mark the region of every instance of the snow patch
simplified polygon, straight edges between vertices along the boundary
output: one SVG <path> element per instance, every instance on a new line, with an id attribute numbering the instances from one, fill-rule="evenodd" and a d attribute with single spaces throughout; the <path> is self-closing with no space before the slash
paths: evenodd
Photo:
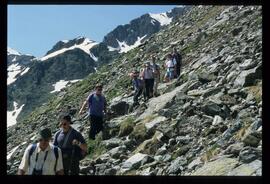
<path id="1" fill-rule="evenodd" d="M 14 152 L 18 149 L 20 145 L 19 145 L 14 148 L 9 152 L 8 151 L 7 160 L 8 162 L 12 156 L 13 156 Z"/>
<path id="2" fill-rule="evenodd" d="M 98 44 L 98 43 L 88 39 L 89 38 L 85 38 L 85 39 L 82 43 L 78 45 L 76 44 L 68 48 L 64 48 L 56 51 L 45 56 L 40 59 L 42 61 L 46 60 L 52 57 L 54 57 L 65 52 L 69 50 L 74 50 L 72 49 L 78 48 L 82 50 L 91 56 L 90 49 L 94 46 Z M 81 38 L 83 38 L 82 36 Z M 78 37 L 77 39 L 79 39 Z"/>
<path id="3" fill-rule="evenodd" d="M 69 42 L 69 40 L 61 40 L 61 42 L 65 43 Z"/>
<path id="4" fill-rule="evenodd" d="M 158 23 L 159 21 L 161 26 L 162 26 L 170 24 L 172 20 L 172 18 L 169 18 L 166 13 L 162 13 L 158 14 L 149 13 L 150 17 L 158 21 Z"/>
<path id="5" fill-rule="evenodd" d="M 7 127 L 14 125 L 18 122 L 16 120 L 17 118 L 17 117 L 21 111 L 24 105 L 24 104 L 19 107 L 18 108 L 18 104 L 14 101 L 13 103 L 14 109 L 13 111 L 7 111 Z"/>
<path id="6" fill-rule="evenodd" d="M 8 70 L 8 74 L 7 85 L 9 85 L 17 80 L 16 76 L 20 73 L 21 73 L 21 65 L 20 67 L 18 63 L 14 64 L 13 64 L 9 66 L 7 70 Z"/>
<path id="7" fill-rule="evenodd" d="M 111 51 L 117 51 L 118 49 L 119 48 L 110 47 L 112 46 L 107 46 L 108 50 Z"/>
<path id="8" fill-rule="evenodd" d="M 19 52 L 9 47 L 7 48 L 8 54 L 18 55 L 21 55 Z"/>
<path id="9" fill-rule="evenodd" d="M 82 80 L 80 79 L 75 79 L 77 80 L 73 80 L 67 81 L 61 80 L 57 82 L 54 84 L 53 83 L 54 89 L 54 90 L 49 93 L 53 93 L 61 91 L 61 89 L 65 88 L 66 87 L 72 83 L 75 83 Z"/>
<path id="10" fill-rule="evenodd" d="M 95 56 L 94 55 L 94 54 L 90 52 L 90 56 L 96 63 L 98 60 L 99 59 Z"/>
<path id="11" fill-rule="evenodd" d="M 17 58 L 17 56 L 15 56 L 12 60 L 12 62 L 15 62 Z"/>
<path id="12" fill-rule="evenodd" d="M 24 68 L 24 71 L 20 74 L 21 76 L 28 72 L 30 68 L 28 66 L 25 70 Z"/>
<path id="13" fill-rule="evenodd" d="M 121 42 L 118 40 L 117 41 L 119 45 L 120 49 L 119 53 L 123 53 L 123 52 L 125 53 L 132 49 L 136 48 L 137 47 L 141 44 L 141 42 L 147 35 L 142 36 L 144 37 L 137 37 L 137 41 L 132 45 L 127 45 L 125 41 Z"/>

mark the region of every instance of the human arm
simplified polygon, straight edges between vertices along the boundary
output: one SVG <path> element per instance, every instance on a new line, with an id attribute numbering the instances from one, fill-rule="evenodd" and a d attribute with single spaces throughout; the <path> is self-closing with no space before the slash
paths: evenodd
<path id="1" fill-rule="evenodd" d="M 28 165 L 29 161 L 28 162 L 29 155 L 29 151 L 31 146 L 30 146 L 28 147 L 27 147 L 22 158 L 22 160 L 19 166 L 17 174 L 20 175 L 25 175 L 27 170 L 28 170 L 29 164 Z"/>
<path id="2" fill-rule="evenodd" d="M 59 155 L 56 167 L 56 173 L 54 174 L 59 175 L 64 175 L 63 163 L 62 156 L 62 152 L 60 148 L 58 148 L 58 155 Z"/>

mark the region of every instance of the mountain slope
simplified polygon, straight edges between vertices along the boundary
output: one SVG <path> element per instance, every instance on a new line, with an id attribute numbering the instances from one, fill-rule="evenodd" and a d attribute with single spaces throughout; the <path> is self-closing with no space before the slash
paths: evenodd
<path id="1" fill-rule="evenodd" d="M 73 112 L 74 127 L 81 131 L 86 138 L 89 126 L 86 116 L 78 117 L 77 113 L 82 103 L 97 82 L 102 82 L 104 86 L 104 92 L 110 105 L 112 113 L 107 122 L 102 141 L 100 135 L 95 142 L 88 142 L 90 156 L 81 162 L 81 174 L 90 175 L 205 175 L 261 175 L 262 161 L 262 101 L 261 97 L 262 91 L 262 19 L 260 6 L 199 6 L 193 8 L 180 19 L 152 36 L 141 46 L 121 55 L 110 64 L 103 66 L 95 73 L 91 74 L 85 79 L 64 90 L 62 94 L 55 97 L 32 113 L 26 120 L 8 129 L 8 174 L 13 174 L 16 169 L 25 148 L 36 137 L 39 127 L 46 126 L 51 128 L 53 132 L 57 131 L 57 117 L 60 111 L 66 108 Z M 132 102 L 132 97 L 128 97 L 128 88 L 131 84 L 127 74 L 134 69 L 140 69 L 144 63 L 136 59 L 140 57 L 142 61 L 149 60 L 151 54 L 156 53 L 159 65 L 164 63 L 164 57 L 174 47 L 178 48 L 183 53 L 183 66 L 180 78 L 168 84 L 161 83 L 159 89 L 161 95 L 144 104 L 123 116 L 115 109 L 123 104 Z M 166 73 L 163 69 L 162 74 Z"/>

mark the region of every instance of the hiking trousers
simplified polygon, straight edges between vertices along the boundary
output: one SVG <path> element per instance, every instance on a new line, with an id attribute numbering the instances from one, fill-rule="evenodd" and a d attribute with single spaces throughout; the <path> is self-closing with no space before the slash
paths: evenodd
<path id="1" fill-rule="evenodd" d="M 79 167 L 79 160 L 75 155 L 72 159 L 71 156 L 67 156 L 69 157 L 63 157 L 63 161 L 64 175 L 79 175 L 80 168 Z M 71 172 L 68 171 L 70 170 Z M 72 164 L 71 162 L 72 160 Z"/>
<path id="2" fill-rule="evenodd" d="M 153 96 L 153 91 L 154 83 L 154 79 L 144 79 L 145 83 L 145 95 L 147 99 L 148 97 L 148 99 Z"/>
<path id="3" fill-rule="evenodd" d="M 133 98 L 134 104 L 138 104 L 138 99 L 141 94 L 142 94 L 143 90 L 144 89 L 138 89 L 134 91 L 136 92 L 135 93 Z"/>
<path id="4" fill-rule="evenodd" d="M 103 117 L 100 116 L 90 115 L 89 122 L 90 120 L 90 128 L 89 135 L 89 139 L 95 140 L 95 138 L 96 134 L 97 134 L 101 131 L 103 130 Z"/>

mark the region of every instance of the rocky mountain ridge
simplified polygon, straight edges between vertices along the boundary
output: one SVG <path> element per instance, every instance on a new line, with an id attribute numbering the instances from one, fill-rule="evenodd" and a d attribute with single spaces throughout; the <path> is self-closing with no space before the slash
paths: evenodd
<path id="1" fill-rule="evenodd" d="M 144 44 L 126 53 L 122 54 L 110 64 L 102 66 L 99 71 L 90 75 L 85 79 L 64 90 L 51 100 L 36 110 L 24 121 L 8 130 L 8 143 L 7 147 L 8 155 L 8 174 L 14 174 L 17 168 L 26 146 L 34 141 L 39 128 L 43 126 L 50 127 L 53 132 L 57 131 L 57 116 L 65 107 L 73 117 L 73 126 L 87 138 L 89 127 L 86 113 L 82 116 L 76 115 L 82 103 L 97 82 L 102 82 L 104 86 L 104 92 L 109 102 L 111 113 L 106 122 L 104 132 L 94 141 L 88 141 L 89 156 L 80 162 L 81 175 L 179 175 L 183 176 L 198 175 L 228 175 L 261 176 L 262 160 L 262 57 L 262 23 L 261 6 L 195 6 L 180 19 L 147 39 Z M 160 96 L 150 99 L 148 103 L 143 103 L 136 109 L 129 108 L 133 100 L 129 95 L 130 80 L 127 76 L 131 70 L 141 68 L 144 61 L 149 60 L 151 54 L 156 54 L 160 66 L 164 61 L 164 57 L 174 46 L 182 51 L 183 61 L 181 76 L 170 83 L 161 83 L 159 87 Z M 166 71 L 162 70 L 162 75 Z"/>

